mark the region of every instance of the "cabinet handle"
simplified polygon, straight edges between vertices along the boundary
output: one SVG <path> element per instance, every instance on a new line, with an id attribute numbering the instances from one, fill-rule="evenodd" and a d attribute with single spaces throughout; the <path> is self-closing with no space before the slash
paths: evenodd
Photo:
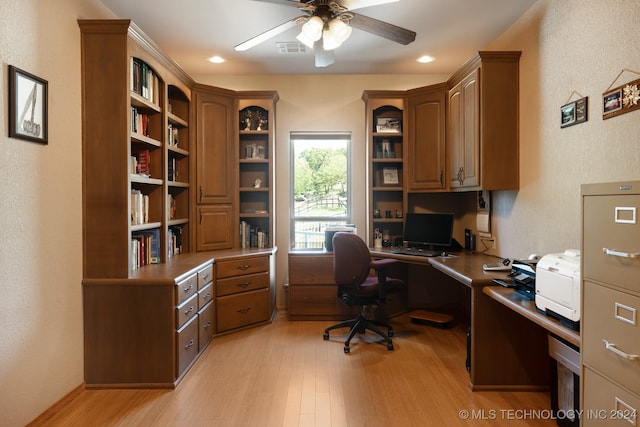
<path id="1" fill-rule="evenodd" d="M 193 284 L 190 284 L 189 286 L 183 289 L 184 292 L 188 292 L 193 288 Z"/>
<path id="2" fill-rule="evenodd" d="M 209 292 L 203 296 L 203 299 L 206 300 L 210 298 L 211 297 L 211 293 Z"/>
<path id="3" fill-rule="evenodd" d="M 212 322 L 207 322 L 204 326 L 203 324 L 203 329 L 207 329 L 212 326 L 211 323 Z"/>
<path id="4" fill-rule="evenodd" d="M 618 251 L 606 248 L 603 248 L 603 252 L 607 255 L 625 258 L 629 258 L 634 259 L 640 258 L 640 253 L 631 253 Z"/>
<path id="5" fill-rule="evenodd" d="M 251 310 L 251 307 L 247 307 L 242 309 L 237 310 L 238 313 L 246 314 L 247 313 Z"/>
<path id="6" fill-rule="evenodd" d="M 460 185 L 463 185 L 464 179 L 464 171 L 463 167 L 459 167 L 459 170 L 457 176 L 458 181 Z"/>
<path id="7" fill-rule="evenodd" d="M 199 189 L 199 199 L 201 203 L 203 197 L 203 193 L 202 186 L 200 186 Z"/>
<path id="8" fill-rule="evenodd" d="M 244 271 L 245 270 L 249 269 L 252 266 L 248 265 L 241 265 L 243 266 L 238 266 L 237 268 Z"/>
<path id="9" fill-rule="evenodd" d="M 185 349 L 189 349 L 188 348 L 193 346 L 195 345 L 195 341 L 193 339 L 191 340 L 185 345 Z"/>
<path id="10" fill-rule="evenodd" d="M 190 313 L 194 311 L 194 307 L 192 306 L 190 306 L 185 312 L 184 310 L 184 314 L 187 315 Z"/>
<path id="11" fill-rule="evenodd" d="M 608 342 L 607 340 L 603 340 L 606 349 L 614 353 L 619 356 L 631 361 L 634 361 L 640 358 L 640 356 L 636 354 L 629 354 L 617 348 L 615 344 L 613 343 Z"/>
<path id="12" fill-rule="evenodd" d="M 440 183 L 441 187 L 444 187 L 444 172 L 445 171 L 441 170 L 440 175 Z"/>
<path id="13" fill-rule="evenodd" d="M 210 275 L 208 274 L 206 275 L 205 275 L 201 278 L 203 278 L 203 282 L 208 283 L 208 282 Z"/>
<path id="14" fill-rule="evenodd" d="M 250 280 L 249 282 L 245 282 L 237 284 L 236 286 L 238 286 L 242 288 L 245 288 L 251 284 Z"/>

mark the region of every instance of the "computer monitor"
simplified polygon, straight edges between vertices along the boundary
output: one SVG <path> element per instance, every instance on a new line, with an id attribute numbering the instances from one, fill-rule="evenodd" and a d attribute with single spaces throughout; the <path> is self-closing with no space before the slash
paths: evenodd
<path id="1" fill-rule="evenodd" d="M 431 250 L 437 249 L 440 247 L 449 247 L 452 243 L 452 238 L 454 215 L 450 213 L 407 213 L 406 216 L 403 236 L 403 240 L 409 247 L 424 248 Z"/>

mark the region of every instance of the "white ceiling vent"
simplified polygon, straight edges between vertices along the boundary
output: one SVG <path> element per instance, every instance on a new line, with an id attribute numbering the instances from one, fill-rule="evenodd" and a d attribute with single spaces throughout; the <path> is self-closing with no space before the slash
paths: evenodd
<path id="1" fill-rule="evenodd" d="M 278 53 L 283 54 L 291 54 L 306 53 L 306 47 L 304 44 L 297 42 L 276 42 Z"/>

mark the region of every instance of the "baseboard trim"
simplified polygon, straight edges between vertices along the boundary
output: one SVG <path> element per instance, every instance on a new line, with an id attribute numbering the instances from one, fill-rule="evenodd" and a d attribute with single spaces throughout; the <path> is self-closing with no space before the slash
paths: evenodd
<path id="1" fill-rule="evenodd" d="M 85 389 L 84 383 L 79 385 L 46 410 L 27 425 L 26 427 L 33 427 L 41 425 L 47 420 L 53 416 L 59 411 L 68 405 L 72 401 L 82 393 Z"/>

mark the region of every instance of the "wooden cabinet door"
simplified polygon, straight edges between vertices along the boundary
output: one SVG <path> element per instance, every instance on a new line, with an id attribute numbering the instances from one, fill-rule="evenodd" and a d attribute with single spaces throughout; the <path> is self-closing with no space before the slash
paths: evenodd
<path id="1" fill-rule="evenodd" d="M 233 207 L 231 204 L 225 205 L 212 204 L 214 205 L 197 205 L 197 220 L 196 251 L 202 251 L 233 248 L 237 235 L 235 232 L 238 228 L 235 221 Z"/>
<path id="2" fill-rule="evenodd" d="M 446 168 L 445 147 L 445 119 L 446 85 L 434 85 L 408 94 L 409 135 L 408 140 L 408 155 L 406 159 L 408 174 L 408 191 L 435 190 L 442 190 L 447 188 L 445 166 Z"/>
<path id="3" fill-rule="evenodd" d="M 233 97 L 208 91 L 205 87 L 195 91 L 196 109 L 196 148 L 197 174 L 196 181 L 197 187 L 196 204 L 217 203 L 233 203 L 236 190 L 236 166 L 234 147 L 233 118 L 237 115 L 234 111 Z"/>
<path id="4" fill-rule="evenodd" d="M 449 188 L 459 188 L 476 187 L 480 185 L 480 86 L 479 78 L 481 69 L 477 68 L 449 91 L 449 131 L 448 138 L 449 176 Z"/>

